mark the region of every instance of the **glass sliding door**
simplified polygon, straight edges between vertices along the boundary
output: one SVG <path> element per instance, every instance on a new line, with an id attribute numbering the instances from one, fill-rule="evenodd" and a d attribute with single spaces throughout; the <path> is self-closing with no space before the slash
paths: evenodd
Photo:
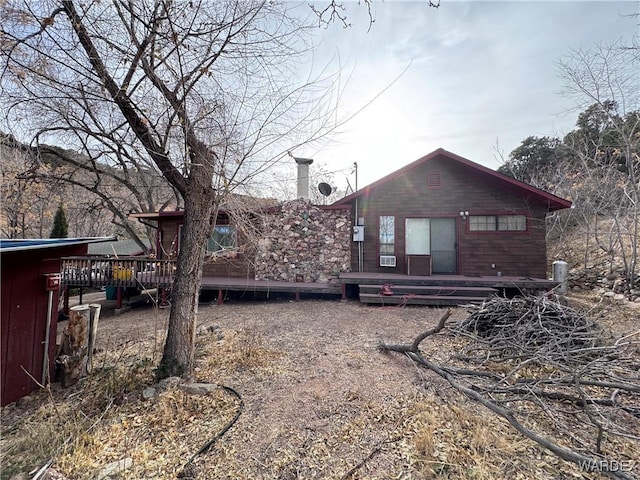
<path id="1" fill-rule="evenodd" d="M 439 273 L 444 274 L 446 273 L 453 274 L 457 273 L 456 225 L 456 219 L 450 218 L 431 218 L 431 243 L 432 269 L 433 273 Z"/>
<path id="2" fill-rule="evenodd" d="M 406 237 L 405 251 L 406 255 L 430 255 L 430 222 L 428 218 L 407 218 L 405 221 L 405 239 Z"/>
<path id="3" fill-rule="evenodd" d="M 431 273 L 418 273 L 410 270 L 410 274 L 448 273 L 455 274 L 457 271 L 456 218 L 405 218 L 405 253 L 409 264 L 412 256 L 431 255 Z"/>

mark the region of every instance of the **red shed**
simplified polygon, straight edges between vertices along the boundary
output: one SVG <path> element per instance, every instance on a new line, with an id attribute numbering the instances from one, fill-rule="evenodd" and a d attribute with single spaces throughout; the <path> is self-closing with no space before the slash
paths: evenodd
<path id="1" fill-rule="evenodd" d="M 49 307 L 49 291 L 52 291 L 52 303 L 48 350 L 49 370 L 52 376 L 55 358 L 57 309 L 59 290 L 59 280 L 52 279 L 47 287 L 47 275 L 60 273 L 60 258 L 64 256 L 86 255 L 89 243 L 112 241 L 114 237 L 95 238 L 41 239 L 15 240 L 0 240 L 1 288 L 0 322 L 1 326 L 1 354 L 0 358 L 1 384 L 0 402 L 2 406 L 12 402 L 39 388 L 29 375 L 40 381 L 43 374 L 45 346 Z"/>

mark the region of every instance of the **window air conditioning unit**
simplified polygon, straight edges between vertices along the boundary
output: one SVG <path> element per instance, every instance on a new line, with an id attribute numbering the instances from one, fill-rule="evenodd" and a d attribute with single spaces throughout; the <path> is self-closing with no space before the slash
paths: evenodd
<path id="1" fill-rule="evenodd" d="M 396 267 L 396 256 L 388 255 L 383 255 L 381 256 L 380 257 L 380 266 L 383 267 Z"/>

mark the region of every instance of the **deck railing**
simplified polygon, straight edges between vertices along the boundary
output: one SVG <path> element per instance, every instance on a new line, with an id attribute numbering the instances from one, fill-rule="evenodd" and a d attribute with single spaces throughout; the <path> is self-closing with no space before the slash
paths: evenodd
<path id="1" fill-rule="evenodd" d="M 61 279 L 63 285 L 77 287 L 92 287 L 113 286 L 138 287 L 143 289 L 167 286 L 173 282 L 175 269 L 175 260 L 161 260 L 144 257 L 131 257 L 109 258 L 97 256 L 78 256 L 76 257 L 62 257 L 61 262 Z"/>

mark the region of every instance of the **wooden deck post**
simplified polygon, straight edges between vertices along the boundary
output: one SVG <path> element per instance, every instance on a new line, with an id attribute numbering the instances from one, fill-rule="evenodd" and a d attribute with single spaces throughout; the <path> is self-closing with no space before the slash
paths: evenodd
<path id="1" fill-rule="evenodd" d="M 117 309 L 121 309 L 122 307 L 122 287 L 120 286 L 116 286 L 116 307 Z"/>
<path id="2" fill-rule="evenodd" d="M 87 371 L 90 372 L 93 370 L 93 356 L 97 334 L 98 324 L 99 319 L 101 310 L 101 304 L 90 304 L 90 322 L 89 336 L 88 343 L 88 350 Z"/>
<path id="3" fill-rule="evenodd" d="M 222 289 L 218 289 L 218 295 L 216 303 L 218 305 L 222 305 L 224 300 L 224 294 Z"/>

